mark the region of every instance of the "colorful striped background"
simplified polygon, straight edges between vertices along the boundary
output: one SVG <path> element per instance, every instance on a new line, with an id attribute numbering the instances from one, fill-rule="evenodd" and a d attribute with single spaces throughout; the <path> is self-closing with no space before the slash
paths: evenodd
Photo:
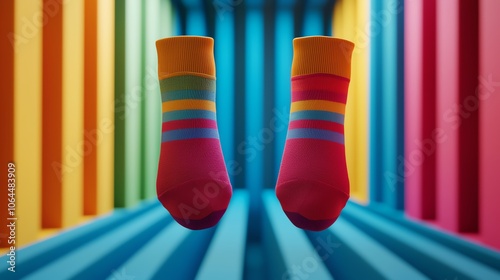
<path id="1" fill-rule="evenodd" d="M 345 142 L 353 201 L 396 216 L 400 215 L 500 251 L 500 227 L 496 221 L 500 211 L 496 204 L 499 199 L 500 131 L 496 121 L 499 117 L 500 99 L 497 95 L 500 70 L 497 51 L 500 45 L 495 29 L 500 23 L 496 14 L 500 7 L 496 0 L 391 1 L 375 0 L 256 1 L 80 0 L 61 1 L 53 0 L 4 0 L 0 2 L 1 104 L 1 177 L 6 178 L 8 161 L 16 164 L 16 213 L 22 223 L 17 232 L 17 245 L 23 246 L 110 212 L 114 208 L 132 208 L 141 201 L 155 197 L 155 185 L 161 133 L 161 97 L 157 81 L 155 40 L 167 36 L 185 34 L 215 37 L 215 58 L 217 65 L 217 118 L 221 143 L 232 184 L 237 189 L 245 189 L 249 196 L 249 239 L 259 241 L 264 205 L 261 192 L 274 187 L 285 141 L 290 109 L 290 73 L 293 37 L 310 35 L 330 35 L 351 40 L 356 44 L 348 102 L 345 111 Z M 0 203 L 0 221 L 7 219 L 7 191 L 2 187 Z M 7 247 L 6 235 L 0 235 L 0 247 Z M 291 109 L 308 108 L 308 104 L 294 104 Z"/>

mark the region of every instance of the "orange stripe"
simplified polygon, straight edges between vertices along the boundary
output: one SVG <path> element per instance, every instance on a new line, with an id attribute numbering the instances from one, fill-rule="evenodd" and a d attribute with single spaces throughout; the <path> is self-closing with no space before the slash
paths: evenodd
<path id="1" fill-rule="evenodd" d="M 14 159 L 14 138 L 14 110 L 13 112 L 14 104 L 14 47 L 9 40 L 14 32 L 14 0 L 2 0 L 0 3 L 0 16 L 2 19 L 2 24 L 0 24 L 0 36 L 3 38 L 0 41 L 0 52 L 3 56 L 0 65 L 0 84 L 2 87 L 2 92 L 0 95 L 0 104 L 2 104 L 2 110 L 0 110 L 0 131 L 2 131 L 2 145 L 0 145 L 0 178 L 5 181 L 8 177 L 7 169 L 8 163 Z M 6 221 L 8 216 L 8 187 L 2 183 L 3 186 L 0 191 L 0 221 Z M 7 241 L 7 235 L 0 235 L 0 247 L 4 248 L 10 246 Z"/>
<path id="2" fill-rule="evenodd" d="M 337 113 L 341 114 L 345 114 L 345 104 L 336 102 L 321 100 L 302 100 L 304 101 L 300 101 L 292 102 L 291 107 L 291 113 L 299 111 L 310 110 L 325 111 Z"/>
<path id="3" fill-rule="evenodd" d="M 62 44 L 63 6 L 58 12 L 51 15 L 44 13 L 44 21 L 51 23 L 43 25 L 43 40 L 42 93 L 42 164 L 42 228 L 48 228 L 61 227 L 62 223 L 62 183 L 58 176 L 62 168 L 62 123 L 61 119 L 62 113 L 62 57 L 63 53 Z M 52 0 L 44 0 L 44 5 L 48 4 Z"/>
<path id="4" fill-rule="evenodd" d="M 97 0 L 85 0 L 85 10 L 84 45 L 84 75 L 85 79 L 84 88 L 84 130 L 89 132 L 94 131 L 98 131 L 97 122 L 97 31 Z M 99 147 L 95 146 L 84 158 L 84 177 L 83 210 L 85 215 L 93 215 L 97 214 L 97 150 Z"/>

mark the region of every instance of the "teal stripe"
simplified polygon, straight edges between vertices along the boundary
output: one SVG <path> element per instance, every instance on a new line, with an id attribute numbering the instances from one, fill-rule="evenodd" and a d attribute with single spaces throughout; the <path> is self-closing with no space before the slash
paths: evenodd
<path id="1" fill-rule="evenodd" d="M 175 111 L 167 112 L 163 113 L 162 120 L 163 122 L 170 121 L 188 119 L 207 119 L 216 120 L 216 116 L 215 112 L 211 111 L 203 110 L 178 110 L 180 111 Z"/>
<path id="2" fill-rule="evenodd" d="M 213 138 L 218 139 L 219 137 L 217 129 L 207 128 L 191 128 L 187 129 L 180 129 L 163 132 L 162 137 L 162 142 L 166 142 L 171 141 L 188 139 L 205 138 Z"/>
<path id="3" fill-rule="evenodd" d="M 162 98 L 162 102 L 169 101 L 177 100 L 192 99 L 215 101 L 215 91 L 211 90 L 178 90 L 174 91 L 168 91 L 164 92 L 161 94 Z"/>
<path id="4" fill-rule="evenodd" d="M 302 111 L 291 113 L 290 117 L 290 121 L 299 120 L 322 120 L 334 122 L 341 124 L 344 124 L 344 115 L 336 113 L 324 111 L 312 110 L 304 110 L 306 111 Z"/>

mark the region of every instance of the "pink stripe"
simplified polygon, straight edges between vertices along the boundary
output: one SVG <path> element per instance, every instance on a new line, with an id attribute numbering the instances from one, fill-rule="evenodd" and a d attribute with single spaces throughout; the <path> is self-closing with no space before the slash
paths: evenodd
<path id="1" fill-rule="evenodd" d="M 292 102 L 306 100 L 323 100 L 337 102 L 346 104 L 347 100 L 347 95 L 342 93 L 327 91 L 309 90 L 305 90 L 303 91 L 293 91 L 292 94 Z"/>
<path id="2" fill-rule="evenodd" d="M 333 122 L 318 120 L 294 120 L 296 121 L 291 121 L 289 125 L 289 130 L 303 128 L 305 128 L 322 129 L 344 134 L 344 126 L 340 124 Z"/>
<path id="3" fill-rule="evenodd" d="M 296 76 L 292 78 L 291 86 L 292 92 L 307 91 L 322 91 L 338 93 L 343 93 L 347 94 L 349 84 L 349 80 L 345 78 L 338 76 L 327 74 L 316 74 L 310 75 Z"/>
<path id="4" fill-rule="evenodd" d="M 162 132 L 178 129 L 193 128 L 217 128 L 216 122 L 215 120 L 205 119 L 187 119 L 183 120 L 179 120 L 173 121 L 163 122 L 162 127 Z"/>

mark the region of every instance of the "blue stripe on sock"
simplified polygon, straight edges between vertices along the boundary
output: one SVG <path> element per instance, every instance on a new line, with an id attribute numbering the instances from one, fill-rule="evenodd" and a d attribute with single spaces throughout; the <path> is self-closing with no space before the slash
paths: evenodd
<path id="1" fill-rule="evenodd" d="M 180 129 L 168 131 L 162 133 L 162 142 L 166 142 L 171 141 L 188 139 L 203 138 L 214 138 L 218 139 L 219 137 L 217 129 L 207 128 L 191 128 L 187 129 Z"/>
<path id="2" fill-rule="evenodd" d="M 175 100 L 192 99 L 197 99 L 204 100 L 215 101 L 215 91 L 205 90 L 177 90 L 175 91 L 170 91 L 164 92 L 160 95 L 162 95 L 162 102 Z"/>
<path id="3" fill-rule="evenodd" d="M 215 120 L 216 118 L 216 113 L 212 111 L 204 110 L 180 110 L 178 111 L 172 111 L 163 113 L 162 120 L 163 122 L 170 121 L 188 119 L 208 119 Z"/>
<path id="4" fill-rule="evenodd" d="M 300 111 L 291 113 L 290 117 L 290 121 L 299 120 L 319 120 L 330 121 L 335 122 L 340 124 L 344 124 L 344 115 L 336 113 L 324 111 L 312 110 L 306 110 L 304 111 Z"/>
<path id="5" fill-rule="evenodd" d="M 327 130 L 319 129 L 293 129 L 289 130 L 287 135 L 287 139 L 299 139 L 303 138 L 318 139 L 330 141 L 342 144 L 344 144 L 344 136 L 343 134 Z"/>

